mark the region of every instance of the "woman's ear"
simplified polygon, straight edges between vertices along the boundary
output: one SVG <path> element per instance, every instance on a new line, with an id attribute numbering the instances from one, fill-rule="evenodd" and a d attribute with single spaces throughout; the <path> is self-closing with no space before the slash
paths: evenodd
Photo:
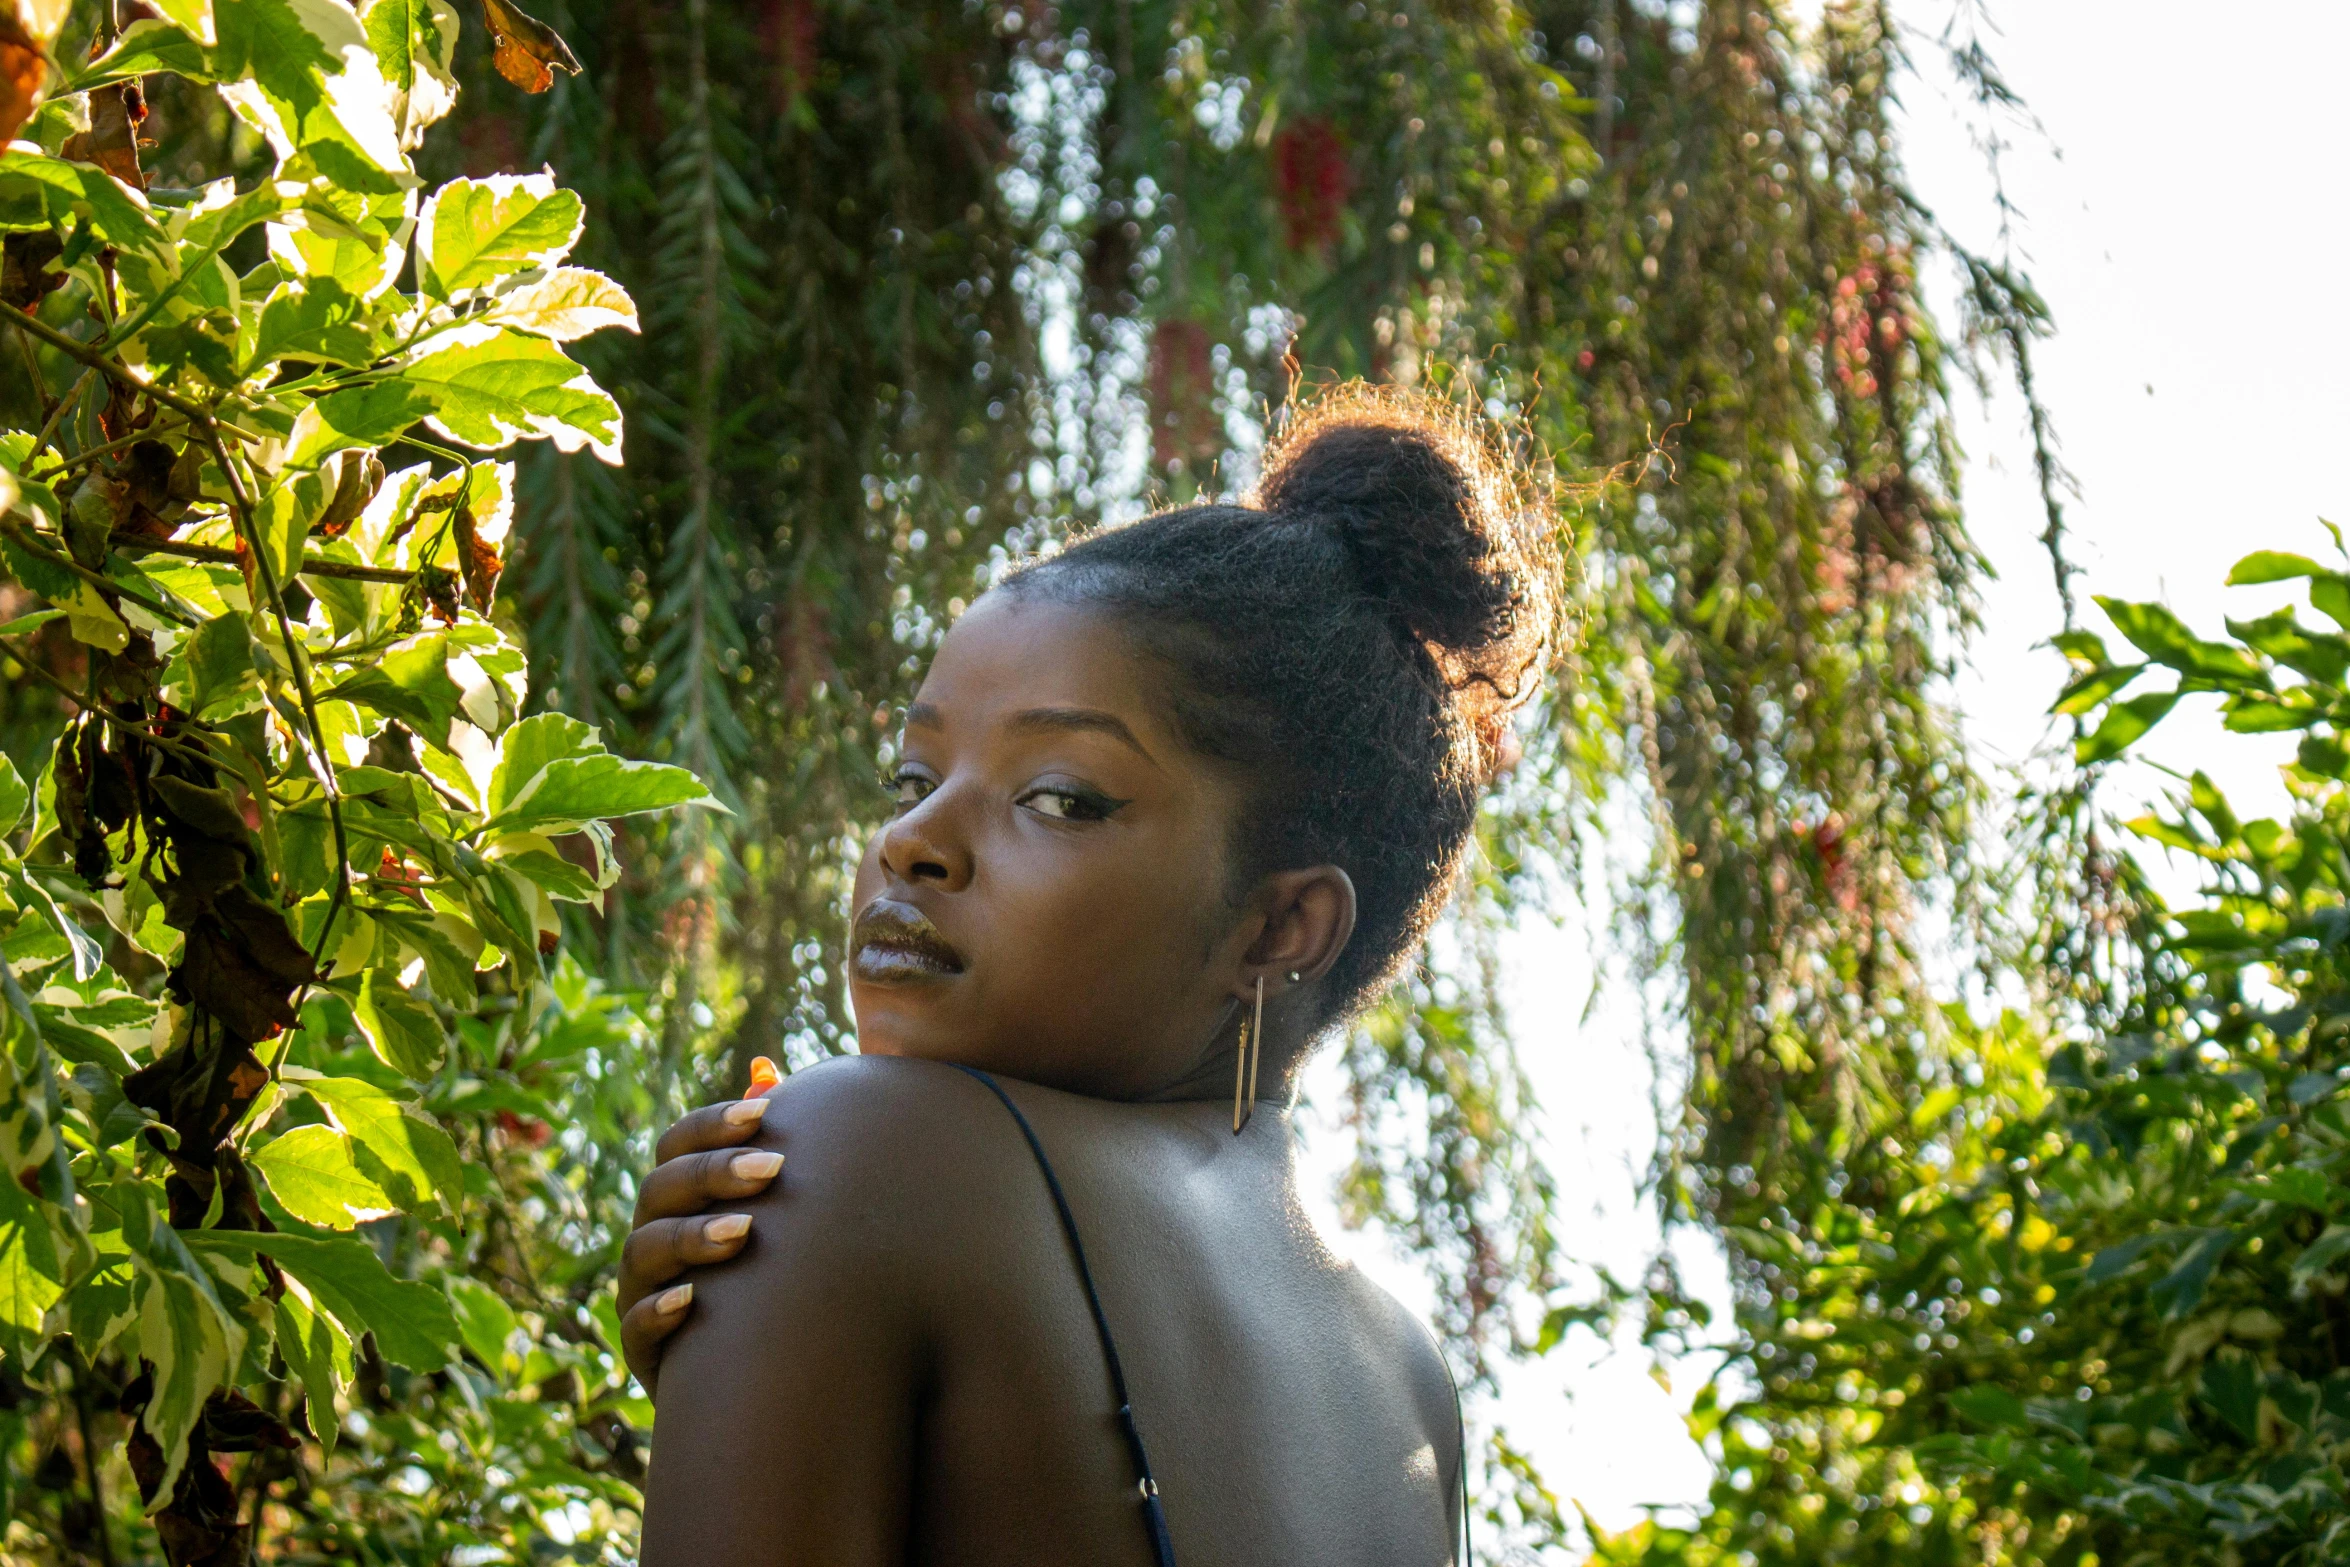
<path id="1" fill-rule="evenodd" d="M 1265 917 L 1263 928 L 1244 953 L 1234 994 L 1251 994 L 1260 975 L 1271 986 L 1284 986 L 1290 974 L 1297 974 L 1301 983 L 1317 979 L 1334 964 L 1353 933 L 1357 915 L 1356 893 L 1349 874 L 1332 864 L 1273 873 L 1260 884 L 1255 901 Z"/>

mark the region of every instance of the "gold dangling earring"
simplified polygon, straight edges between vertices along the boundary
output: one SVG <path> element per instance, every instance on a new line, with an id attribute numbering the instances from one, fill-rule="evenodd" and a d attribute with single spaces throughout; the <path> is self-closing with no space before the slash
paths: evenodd
<path id="1" fill-rule="evenodd" d="M 1257 1078 L 1257 1065 L 1261 1055 L 1262 1013 L 1264 982 L 1261 974 L 1256 981 L 1254 1012 L 1251 1024 L 1244 1025 L 1237 1049 L 1233 1133 L 1237 1136 L 1252 1117 Z"/>

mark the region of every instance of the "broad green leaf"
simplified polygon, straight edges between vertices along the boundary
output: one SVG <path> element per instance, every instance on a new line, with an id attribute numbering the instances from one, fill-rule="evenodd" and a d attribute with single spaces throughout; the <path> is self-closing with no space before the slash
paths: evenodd
<path id="1" fill-rule="evenodd" d="M 13 832 L 31 801 L 31 791 L 12 761 L 0 755 L 0 837 Z"/>
<path id="2" fill-rule="evenodd" d="M 2062 715 L 2077 715 L 2089 712 L 2126 687 L 2150 666 L 2143 663 L 2092 669 L 2067 686 L 2050 711 Z"/>
<path id="3" fill-rule="evenodd" d="M 575 192 L 558 188 L 549 174 L 540 174 L 452 180 L 429 199 L 421 216 L 417 250 L 421 287 L 428 296 L 447 302 L 461 291 L 485 285 L 519 271 L 557 266 L 577 242 L 584 223 L 584 207 Z"/>
<path id="4" fill-rule="evenodd" d="M 495 296 L 491 308 L 480 319 L 563 343 L 612 326 L 636 333 L 640 329 L 634 301 L 616 282 L 592 270 L 565 266 Z"/>
<path id="5" fill-rule="evenodd" d="M 2215 1267 L 2241 1237 L 2233 1228 L 2219 1227 L 2203 1230 L 2166 1275 L 2149 1288 L 2148 1294 L 2167 1320 L 2176 1321 L 2191 1315 L 2202 1300 Z"/>
<path id="6" fill-rule="evenodd" d="M 352 1371 L 351 1342 L 329 1314 L 315 1309 L 306 1287 L 293 1280 L 274 1305 L 277 1348 L 304 1388 L 310 1429 L 330 1459 L 341 1431 L 335 1404 L 336 1393 L 349 1382 Z"/>
<path id="7" fill-rule="evenodd" d="M 228 716 L 257 707 L 261 699 L 255 664 L 255 648 L 246 616 L 231 610 L 200 625 L 196 632 L 184 640 L 165 673 L 165 689 L 171 699 L 194 716 Z"/>
<path id="8" fill-rule="evenodd" d="M 262 308 L 249 345 L 242 354 L 244 372 L 249 375 L 286 358 L 359 367 L 374 361 L 388 345 L 382 331 L 366 322 L 367 303 L 334 277 L 291 279 L 272 293 Z"/>
<path id="9" fill-rule="evenodd" d="M 186 1441 L 213 1389 L 227 1379 L 243 1348 L 244 1326 L 222 1303 L 210 1273 L 190 1250 L 186 1239 L 167 1222 L 157 1204 L 160 1192 L 127 1180 L 112 1188 L 115 1205 L 122 1218 L 122 1237 L 134 1257 L 140 1354 L 152 1364 L 153 1392 L 140 1420 L 165 1451 L 165 1473 L 153 1502 L 168 1496 L 186 1453 Z"/>
<path id="10" fill-rule="evenodd" d="M 502 831 L 567 832 L 586 822 L 691 803 L 713 804 L 707 787 L 683 768 L 621 759 L 607 753 L 592 727 L 561 714 L 542 714 L 520 721 L 502 738 L 500 763 L 492 775 L 484 834 Z"/>
<path id="11" fill-rule="evenodd" d="M 2333 1267 L 2350 1254 L 2350 1224 L 2334 1223 L 2327 1226 L 2324 1232 L 2293 1261 L 2291 1272 L 2295 1284 L 2300 1285 Z"/>
<path id="12" fill-rule="evenodd" d="M 1966 1418 L 1989 1428 L 2022 1429 L 2027 1423 L 2027 1413 L 2021 1400 L 2012 1391 L 1994 1384 L 1978 1384 L 1954 1390 L 1949 1396 L 1949 1404 Z"/>
<path id="13" fill-rule="evenodd" d="M 150 74 L 169 73 L 199 83 L 211 81 L 211 68 L 204 46 L 213 40 L 208 36 L 201 41 L 176 23 L 144 17 L 128 23 L 111 49 L 66 74 L 65 85 L 68 91 L 85 92 L 97 87 Z"/>
<path id="14" fill-rule="evenodd" d="M 2173 708 L 2182 692 L 2170 691 L 2147 694 L 2112 706 L 2096 731 L 2075 743 L 2076 759 L 2083 764 L 2107 759 L 2120 754 L 2152 728 Z"/>
<path id="15" fill-rule="evenodd" d="M 2241 648 L 2198 638 L 2167 606 L 2151 603 L 2136 603 L 2100 596 L 2097 601 L 2124 636 L 2154 661 L 2191 676 L 2225 684 L 2258 681 L 2264 676 L 2259 660 Z"/>
<path id="16" fill-rule="evenodd" d="M 308 1289 L 316 1306 L 331 1314 L 352 1340 L 372 1332 L 383 1358 L 422 1374 L 445 1368 L 460 1337 L 457 1322 L 442 1291 L 426 1285 L 391 1276 L 374 1247 L 353 1236 L 214 1230 L 192 1239 L 205 1249 L 249 1256 L 257 1252 L 270 1256 Z"/>
<path id="17" fill-rule="evenodd" d="M 70 229 L 77 221 L 86 220 L 98 238 L 123 248 L 158 251 L 165 237 L 143 194 L 133 190 L 95 166 L 15 150 L 0 159 L 0 231 Z"/>
<path id="18" fill-rule="evenodd" d="M 282 161 L 301 151 L 316 170 L 345 192 L 396 193 L 410 178 L 391 114 L 392 96 L 356 14 L 338 0 L 238 0 L 216 6 L 217 45 L 208 55 L 221 94 L 241 118 L 263 134 Z"/>
<path id="19" fill-rule="evenodd" d="M 437 1067 L 446 1048 L 446 1034 L 431 1004 L 401 986 L 395 974 L 381 968 L 371 968 L 364 976 L 354 1014 L 371 1047 L 382 1060 L 413 1079 L 428 1078 Z"/>
<path id="20" fill-rule="evenodd" d="M 352 1138 L 329 1126 L 313 1124 L 292 1128 L 258 1147 L 247 1161 L 265 1177 L 270 1189 L 287 1211 L 304 1222 L 345 1231 L 357 1223 L 399 1212 L 401 1207 L 381 1185 L 358 1167 Z"/>
<path id="21" fill-rule="evenodd" d="M 433 411 L 437 401 L 429 390 L 403 379 L 390 379 L 333 393 L 306 403 L 294 426 L 285 461 L 289 467 L 308 468 L 345 449 L 382 447 L 403 434 L 418 420 Z"/>
<path id="22" fill-rule="evenodd" d="M 499 449 L 518 439 L 548 438 L 565 453 L 588 447 L 605 463 L 619 465 L 622 424 L 619 407 L 584 370 L 547 339 L 489 325 L 471 325 L 435 340 L 439 345 L 406 368 L 405 378 L 434 398 L 438 408 L 429 422 L 451 440 L 483 450 Z"/>
<path id="23" fill-rule="evenodd" d="M 445 634 L 433 634 L 388 652 L 374 667 L 360 671 L 325 693 L 328 698 L 353 702 L 399 720 L 437 745 L 447 745 L 450 725 L 461 709 L 464 693 L 448 673 L 449 642 Z"/>
<path id="24" fill-rule="evenodd" d="M 412 148 L 420 142 L 424 131 L 451 111 L 458 91 L 453 66 L 459 24 L 455 10 L 444 0 L 372 0 L 361 9 L 361 18 L 379 67 L 393 93 L 392 110 L 404 147 Z"/>
<path id="25" fill-rule="evenodd" d="M 61 1296 L 63 1274 L 56 1230 L 47 1204 L 26 1190 L 11 1176 L 0 1180 L 0 1331 L 0 1343 L 39 1334 L 45 1313 Z"/>
<path id="26" fill-rule="evenodd" d="M 217 42 L 214 0 L 148 0 L 162 15 L 199 43 L 210 46 Z"/>
<path id="27" fill-rule="evenodd" d="M 2250 553 L 2237 561 L 2226 579 L 2228 585 L 2250 585 L 2324 575 L 2323 568 L 2304 556 L 2280 551 L 2263 550 Z"/>
<path id="28" fill-rule="evenodd" d="M 508 1357 L 507 1342 L 519 1324 L 512 1310 L 490 1285 L 462 1276 L 449 1279 L 449 1295 L 465 1344 L 485 1368 L 501 1378 L 506 1374 Z"/>
<path id="29" fill-rule="evenodd" d="M 365 1156 L 356 1162 L 380 1167 L 368 1171 L 388 1193 L 411 1209 L 437 1197 L 455 1214 L 463 1196 L 463 1172 L 454 1144 L 443 1129 L 419 1108 L 400 1102 L 380 1088 L 357 1078 L 322 1077 L 293 1080 L 292 1085 L 319 1101 Z"/>

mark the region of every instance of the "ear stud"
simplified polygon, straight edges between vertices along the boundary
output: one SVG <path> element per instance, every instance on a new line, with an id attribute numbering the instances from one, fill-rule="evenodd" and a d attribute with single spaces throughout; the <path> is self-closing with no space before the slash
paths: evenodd
<path id="1" fill-rule="evenodd" d="M 1286 972 L 1286 980 L 1293 985 L 1302 982 L 1302 975 L 1300 971 L 1293 969 Z"/>

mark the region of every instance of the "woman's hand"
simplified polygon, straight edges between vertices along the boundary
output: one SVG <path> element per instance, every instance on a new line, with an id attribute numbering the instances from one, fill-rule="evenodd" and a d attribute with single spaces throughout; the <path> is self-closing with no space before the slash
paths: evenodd
<path id="1" fill-rule="evenodd" d="M 711 1204 L 740 1200 L 763 1191 L 783 1167 L 782 1154 L 760 1150 L 734 1151 L 758 1132 L 768 1102 L 764 1095 L 690 1111 L 663 1134 L 656 1147 L 656 1166 L 641 1186 L 631 1233 L 624 1246 L 617 1290 L 625 1361 L 650 1396 L 655 1387 L 662 1343 L 682 1322 L 693 1297 L 691 1282 L 662 1288 L 688 1268 L 730 1259 L 742 1249 L 751 1225 L 749 1214 L 705 1214 Z"/>

